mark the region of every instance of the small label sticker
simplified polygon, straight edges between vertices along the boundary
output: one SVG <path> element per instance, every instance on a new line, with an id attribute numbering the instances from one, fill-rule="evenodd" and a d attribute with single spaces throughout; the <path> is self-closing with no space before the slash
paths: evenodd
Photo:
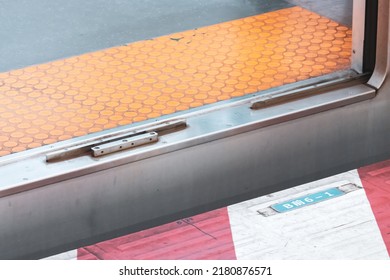
<path id="1" fill-rule="evenodd" d="M 319 192 L 291 200 L 276 204 L 272 205 L 271 204 L 271 208 L 280 213 L 286 212 L 297 209 L 320 202 L 326 200 L 340 196 L 344 195 L 345 193 L 337 188 L 333 188 L 323 191 Z"/>

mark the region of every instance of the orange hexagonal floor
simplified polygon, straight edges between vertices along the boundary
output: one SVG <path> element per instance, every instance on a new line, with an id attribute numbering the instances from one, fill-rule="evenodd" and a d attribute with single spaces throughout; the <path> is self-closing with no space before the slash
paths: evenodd
<path id="1" fill-rule="evenodd" d="M 108 49 L 66 59 L 0 74 L 0 156 L 111 128 L 136 122 L 232 98 L 336 71 L 350 67 L 352 31 L 329 19 L 299 7 L 295 7 L 241 19 Z"/>

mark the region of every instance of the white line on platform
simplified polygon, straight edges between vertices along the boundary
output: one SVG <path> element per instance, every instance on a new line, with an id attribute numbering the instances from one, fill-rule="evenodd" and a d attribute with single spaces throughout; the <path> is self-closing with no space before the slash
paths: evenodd
<path id="1" fill-rule="evenodd" d="M 354 183 L 358 186 L 362 186 L 358 173 L 354 170 L 317 181 L 237 204 L 228 207 L 232 232 L 236 253 L 238 259 L 389 259 L 388 254 L 364 190 L 360 189 L 335 198 L 285 213 L 280 213 L 267 217 L 260 215 L 257 211 L 273 204 L 315 193 L 326 189 L 335 187 L 346 182 Z"/>

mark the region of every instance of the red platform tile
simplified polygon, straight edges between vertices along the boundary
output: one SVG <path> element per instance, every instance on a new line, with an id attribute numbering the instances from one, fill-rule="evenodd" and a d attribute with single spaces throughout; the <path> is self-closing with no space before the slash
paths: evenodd
<path id="1" fill-rule="evenodd" d="M 82 248 L 78 250 L 78 259 L 83 260 L 103 259 L 142 260 L 181 259 L 199 260 L 214 259 L 236 259 L 234 247 L 227 208 L 223 208 L 218 210 L 213 211 L 146 230 L 89 246 Z"/>
<path id="2" fill-rule="evenodd" d="M 385 161 L 358 169 L 359 174 L 364 188 L 376 219 L 378 225 L 390 256 L 390 160 Z"/>

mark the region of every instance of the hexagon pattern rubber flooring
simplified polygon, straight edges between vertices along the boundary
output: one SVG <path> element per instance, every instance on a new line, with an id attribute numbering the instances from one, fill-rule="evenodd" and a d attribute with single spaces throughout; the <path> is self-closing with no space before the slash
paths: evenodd
<path id="1" fill-rule="evenodd" d="M 336 71 L 349 68 L 351 51 L 352 31 L 346 27 L 319 15 L 299 7 L 294 7 L 264 14 L 134 43 L 57 61 L 0 74 L 0 157 L 9 154 L 95 132 L 209 104 Z"/>

